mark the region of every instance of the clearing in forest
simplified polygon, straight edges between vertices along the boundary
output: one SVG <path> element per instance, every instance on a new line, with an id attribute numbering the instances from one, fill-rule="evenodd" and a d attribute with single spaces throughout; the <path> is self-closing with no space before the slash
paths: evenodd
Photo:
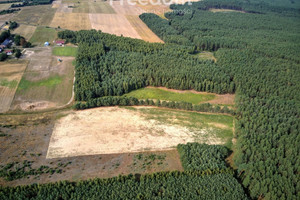
<path id="1" fill-rule="evenodd" d="M 167 90 L 163 88 L 149 87 L 136 90 L 135 90 L 123 96 L 129 96 L 134 97 L 138 99 L 156 99 L 170 101 L 174 101 L 178 102 L 182 101 L 194 104 L 199 104 L 199 103 L 211 100 L 215 98 L 215 94 L 201 93 L 196 93 L 189 91 L 180 92 L 179 90 L 177 91 Z"/>
<path id="2" fill-rule="evenodd" d="M 227 9 L 220 9 L 212 8 L 208 10 L 215 13 L 220 12 L 225 12 L 223 13 L 230 12 L 234 12 L 243 13 L 247 13 L 244 11 L 239 10 Z"/>
<path id="3" fill-rule="evenodd" d="M 234 101 L 235 95 L 233 94 L 219 94 L 204 92 L 200 92 L 193 90 L 180 90 L 170 89 L 163 87 L 155 87 L 149 86 L 147 87 L 132 91 L 130 93 L 123 95 L 125 96 L 129 96 L 134 97 L 138 99 L 148 99 L 172 101 L 176 101 L 178 102 L 182 101 L 194 104 L 205 103 L 224 105 L 234 105 Z"/>
<path id="4" fill-rule="evenodd" d="M 47 158 L 53 158 L 86 155 L 122 153 L 146 151 L 153 151 L 164 150 L 174 148 L 177 144 L 191 142 L 200 142 L 210 144 L 224 144 L 230 142 L 232 137 L 232 128 L 233 118 L 230 116 L 210 114 L 204 114 L 166 109 L 143 107 L 127 107 L 123 108 L 117 107 L 108 107 L 104 108 L 97 108 L 74 112 L 58 120 L 55 125 L 51 138 L 47 154 Z"/>
<path id="5" fill-rule="evenodd" d="M 14 61 L 9 61 L 1 63 L 0 68 L 0 114 L 9 110 L 16 91 L 18 85 L 21 79 L 25 69 L 27 65 L 27 62 L 23 60 L 22 61 L 18 61 L 12 60 Z"/>

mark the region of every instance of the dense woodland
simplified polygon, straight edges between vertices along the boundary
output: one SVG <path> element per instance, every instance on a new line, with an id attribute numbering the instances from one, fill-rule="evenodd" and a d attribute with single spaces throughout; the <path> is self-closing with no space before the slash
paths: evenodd
<path id="1" fill-rule="evenodd" d="M 87 199 L 152 199 L 222 199 L 230 200 L 235 199 L 247 199 L 242 187 L 234 177 L 233 172 L 230 168 L 226 168 L 224 158 L 227 154 L 225 147 L 203 145 L 193 143 L 179 146 L 182 152 L 181 158 L 187 161 L 193 159 L 188 152 L 191 151 L 196 158 L 203 157 L 210 161 L 209 166 L 202 163 L 203 167 L 193 166 L 186 167 L 184 172 L 164 172 L 146 175 L 137 174 L 106 179 L 97 179 L 85 181 L 80 181 L 76 183 L 64 181 L 62 182 L 39 185 L 35 184 L 26 186 L 20 186 L 13 188 L 8 187 L 4 188 L 0 186 L 0 199 L 14 200 L 17 199 L 67 199 L 78 199 L 82 200 Z M 203 152 L 207 147 L 209 150 Z"/>
<path id="2" fill-rule="evenodd" d="M 300 161 L 299 157 L 300 153 L 299 117 L 300 99 L 299 91 L 300 87 L 300 40 L 299 33 L 300 27 L 299 12 L 294 8 L 280 7 L 273 3 L 270 7 L 268 3 L 260 3 L 256 1 L 252 4 L 241 1 L 204 1 L 195 3 L 191 6 L 185 5 L 171 5 L 174 10 L 193 10 L 185 14 L 173 12 L 167 14 L 168 21 L 151 14 L 144 14 L 140 16 L 151 29 L 163 39 L 172 43 L 188 45 L 190 42 L 194 44 L 196 51 L 207 50 L 214 51 L 218 67 L 231 77 L 236 86 L 237 102 L 237 115 L 238 121 L 236 125 L 237 143 L 235 149 L 235 164 L 238 168 L 238 172 L 244 186 L 249 190 L 251 198 L 278 199 L 295 199 L 300 196 L 299 171 Z M 244 11 L 244 13 L 231 12 L 225 13 L 211 13 L 208 8 L 223 8 Z M 186 38 L 187 43 L 183 43 L 184 39 L 175 42 L 172 35 L 165 34 L 164 30 L 176 33 L 178 37 Z M 159 28 L 160 24 L 164 24 L 165 28 Z"/>
<path id="3" fill-rule="evenodd" d="M 205 91 L 217 93 L 233 93 L 235 90 L 235 84 L 231 81 L 231 77 L 226 74 L 218 65 L 209 60 L 205 61 L 198 59 L 191 55 L 194 51 L 193 47 L 157 44 L 152 44 L 137 40 L 110 35 L 94 31 L 80 31 L 76 32 L 66 31 L 59 33 L 60 37 L 68 41 L 79 44 L 78 55 L 76 59 L 76 72 L 75 95 L 76 100 L 80 101 L 84 101 L 103 96 L 118 96 L 149 85 L 154 86 L 163 86 L 168 88 L 181 89 L 194 89 L 198 91 Z"/>

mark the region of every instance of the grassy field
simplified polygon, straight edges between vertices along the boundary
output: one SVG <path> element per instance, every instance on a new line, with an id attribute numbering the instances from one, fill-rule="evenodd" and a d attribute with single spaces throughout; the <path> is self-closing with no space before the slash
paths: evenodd
<path id="1" fill-rule="evenodd" d="M 88 30 L 92 28 L 91 25 L 90 19 L 89 18 L 89 14 L 85 13 L 57 13 L 59 12 L 55 13 L 54 17 L 50 25 L 51 27 L 55 27 L 56 29 L 59 25 L 62 28 L 72 30 Z"/>
<path id="2" fill-rule="evenodd" d="M 14 34 L 18 34 L 24 37 L 27 41 L 30 40 L 30 39 L 34 33 L 36 29 L 36 26 L 28 25 L 21 24 L 18 28 L 13 31 Z"/>
<path id="3" fill-rule="evenodd" d="M 110 3 L 104 2 L 98 2 L 90 1 L 89 4 L 89 13 L 95 13 L 110 14 L 114 14 L 116 13 L 114 9 L 108 4 Z"/>
<path id="4" fill-rule="evenodd" d="M 76 56 L 78 49 L 77 47 L 70 47 L 66 46 L 68 47 L 57 47 L 53 48 L 53 55 L 58 56 L 67 56 L 76 57 Z"/>
<path id="5" fill-rule="evenodd" d="M 78 3 L 76 4 L 75 5 L 73 9 L 73 13 L 89 13 L 89 6 L 88 2 L 81 2 L 79 5 Z"/>
<path id="6" fill-rule="evenodd" d="M 168 91 L 163 89 L 155 88 L 144 88 L 136 90 L 124 95 L 125 96 L 129 96 L 134 97 L 140 99 L 157 99 L 171 101 L 178 101 L 176 102 L 182 101 L 191 103 L 196 104 L 198 104 L 202 102 L 207 101 L 214 99 L 215 95 L 213 94 L 197 94 L 190 92 L 179 93 L 175 92 Z"/>
<path id="7" fill-rule="evenodd" d="M 41 27 L 37 27 L 33 35 L 30 40 L 31 43 L 35 44 L 39 44 L 43 45 L 46 41 L 50 42 L 50 43 L 57 38 L 57 31 L 55 29 L 51 28 Z"/>
<path id="8" fill-rule="evenodd" d="M 3 10 L 9 9 L 11 5 L 11 3 L 7 3 L 9 4 L 0 4 L 0 11 Z"/>
<path id="9" fill-rule="evenodd" d="M 212 52 L 203 51 L 203 52 L 198 53 L 194 55 L 196 57 L 202 60 L 212 60 L 216 62 L 216 58 L 214 56 Z"/>
<path id="10" fill-rule="evenodd" d="M 25 90 L 34 89 L 36 87 L 46 87 L 50 88 L 54 87 L 62 82 L 63 77 L 61 76 L 56 75 L 43 80 L 37 81 L 31 81 L 24 79 L 22 79 L 19 85 L 18 90 L 18 91 L 25 92 L 27 91 Z"/>
<path id="11" fill-rule="evenodd" d="M 11 61 L 1 62 L 0 67 L 0 113 L 5 112 L 9 110 L 15 94 L 17 89 L 17 86 L 21 79 L 23 75 L 25 69 L 27 65 L 27 61 L 23 60 L 9 60 Z"/>
<path id="12" fill-rule="evenodd" d="M 33 25 L 39 25 L 48 26 L 52 20 L 53 17 L 56 11 L 56 9 L 51 7 L 53 6 L 51 5 L 41 5 L 37 6 L 31 6 L 22 8 L 21 12 L 19 12 L 14 18 L 13 16 L 13 21 L 17 21 L 19 23 Z"/>

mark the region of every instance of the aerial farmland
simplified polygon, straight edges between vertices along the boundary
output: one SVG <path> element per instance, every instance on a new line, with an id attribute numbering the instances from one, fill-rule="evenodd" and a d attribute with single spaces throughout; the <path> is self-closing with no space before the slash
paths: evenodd
<path id="1" fill-rule="evenodd" d="M 278 1 L 264 0 L 260 1 L 190 0 L 123 0 L 0 0 L 0 199 L 177 199 L 297 199 L 298 156 L 299 138 L 299 45 L 299 1 Z"/>

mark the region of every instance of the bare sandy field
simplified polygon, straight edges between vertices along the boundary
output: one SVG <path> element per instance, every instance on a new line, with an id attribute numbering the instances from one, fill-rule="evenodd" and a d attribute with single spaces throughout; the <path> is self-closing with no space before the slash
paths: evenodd
<path id="1" fill-rule="evenodd" d="M 1 63 L 0 68 L 0 113 L 2 113 L 7 112 L 10 108 L 12 102 L 18 85 L 23 75 L 25 69 L 27 65 L 27 61 L 11 61 L 9 62 Z"/>
<path id="2" fill-rule="evenodd" d="M 29 41 L 29 40 L 32 36 L 34 33 L 36 29 L 36 26 L 27 25 L 21 24 L 18 28 L 13 31 L 14 34 L 18 34 L 23 36 L 23 38 L 24 36 L 26 40 Z"/>
<path id="3" fill-rule="evenodd" d="M 106 33 L 114 34 L 115 35 L 134 38 L 141 39 L 141 37 L 137 32 L 131 25 L 124 15 L 118 14 L 91 14 L 90 12 L 89 16 L 92 26 L 93 29 L 100 30 Z"/>
<path id="4" fill-rule="evenodd" d="M 52 27 L 56 27 L 60 26 L 62 28 L 72 30 L 88 30 L 92 28 L 89 16 L 89 14 L 85 13 L 62 13 L 56 12 L 52 21 L 50 25 Z"/>
<path id="5" fill-rule="evenodd" d="M 165 43 L 154 33 L 153 33 L 151 29 L 149 29 L 147 25 L 138 17 L 140 16 L 134 15 L 127 15 L 126 17 L 130 23 L 133 28 L 134 28 L 144 41 L 153 42 Z"/>
<path id="6" fill-rule="evenodd" d="M 205 138 L 205 142 L 211 144 L 222 144 L 221 140 L 212 135 L 208 134 L 206 129 L 197 130 L 197 134 L 187 127 L 176 124 L 169 124 L 153 119 L 147 118 L 140 112 L 124 108 L 114 107 L 105 107 L 74 112 L 58 120 L 55 125 L 51 138 L 47 154 L 47 158 L 52 158 L 100 154 L 126 153 L 130 152 L 153 151 L 164 150 L 174 148 L 177 144 L 182 143 L 193 142 L 197 136 L 197 141 L 201 138 Z"/>

